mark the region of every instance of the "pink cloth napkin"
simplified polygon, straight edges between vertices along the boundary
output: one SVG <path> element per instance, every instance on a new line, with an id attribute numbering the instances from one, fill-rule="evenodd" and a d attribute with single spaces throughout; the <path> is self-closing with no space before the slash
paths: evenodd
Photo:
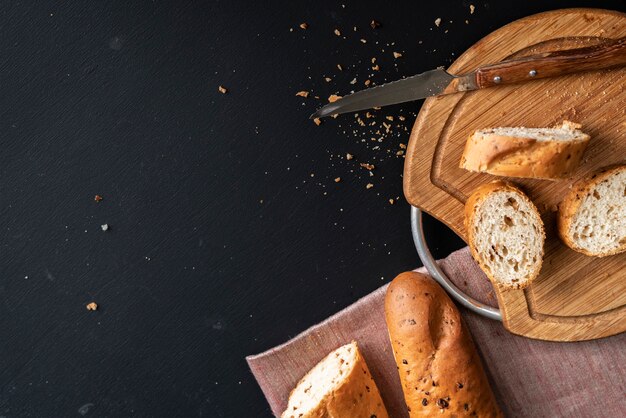
<path id="1" fill-rule="evenodd" d="M 539 341 L 513 335 L 506 331 L 500 322 L 487 319 L 461 308 L 463 316 L 481 355 L 497 398 L 506 415 L 512 417 L 626 417 L 626 333 L 598 340 L 573 343 L 559 343 Z M 260 354 L 247 357 L 248 364 L 267 399 L 274 414 L 278 417 L 286 406 L 289 393 L 306 372 L 332 350 L 353 340 L 357 341 L 376 381 L 391 417 L 408 417 L 387 333 L 384 315 L 385 285 L 355 303 L 283 344 Z M 471 259 L 468 248 L 463 248 L 440 262 L 447 275 L 465 292 L 487 304 L 498 306 L 488 279 Z"/>

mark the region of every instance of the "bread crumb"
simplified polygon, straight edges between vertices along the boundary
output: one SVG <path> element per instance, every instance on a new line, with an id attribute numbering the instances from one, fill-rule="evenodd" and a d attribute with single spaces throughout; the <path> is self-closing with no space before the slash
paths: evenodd
<path id="1" fill-rule="evenodd" d="M 332 81 L 332 78 L 328 77 L 326 77 L 324 78 L 326 82 L 328 82 Z"/>
<path id="2" fill-rule="evenodd" d="M 102 196 L 99 195 L 95 195 L 94 200 L 94 201 L 99 202 L 103 200 Z"/>
<path id="3" fill-rule="evenodd" d="M 342 98 L 342 96 L 332 94 L 332 95 L 329 96 L 328 101 L 330 103 L 332 103 Z"/>
<path id="4" fill-rule="evenodd" d="M 334 179 L 335 183 L 338 183 L 342 180 L 340 179 L 342 178 L 338 177 Z"/>
<path id="5" fill-rule="evenodd" d="M 321 125 L 322 121 L 321 122 L 320 118 L 314 118 L 313 121 L 317 126 Z"/>
<path id="6" fill-rule="evenodd" d="M 369 86 L 371 82 L 368 78 L 367 80 L 365 80 L 364 84 L 365 86 Z"/>
<path id="7" fill-rule="evenodd" d="M 98 308 L 98 306 L 95 302 L 91 302 L 86 305 L 86 309 L 90 311 L 96 311 Z"/>
<path id="8" fill-rule="evenodd" d="M 402 57 L 402 54 L 398 52 L 393 52 L 394 59 L 395 57 L 396 59 Z"/>
<path id="9" fill-rule="evenodd" d="M 434 22 L 437 27 L 439 27 L 441 23 L 442 19 L 441 18 L 437 18 Z"/>
<path id="10" fill-rule="evenodd" d="M 376 61 L 376 57 L 374 57 L 371 59 L 371 62 L 373 65 Z"/>
<path id="11" fill-rule="evenodd" d="M 381 26 L 381 25 L 378 21 L 374 20 L 373 19 L 370 23 L 371 28 L 374 29 L 375 29 Z"/>
<path id="12" fill-rule="evenodd" d="M 109 228 L 108 224 L 102 224 L 101 227 L 102 231 L 107 231 Z"/>
<path id="13" fill-rule="evenodd" d="M 407 119 L 403 116 L 398 116 L 398 118 L 400 121 L 404 121 Z"/>
<path id="14" fill-rule="evenodd" d="M 342 66 L 339 64 L 337 64 L 337 69 L 338 67 L 339 71 L 342 71 Z"/>
<path id="15" fill-rule="evenodd" d="M 364 39 L 360 39 L 360 43 L 361 42 L 364 44 L 368 42 Z"/>
<path id="16" fill-rule="evenodd" d="M 389 202 L 392 206 L 394 203 L 394 199 L 390 198 L 392 199 L 389 199 Z"/>
<path id="17" fill-rule="evenodd" d="M 305 30 L 308 28 L 308 24 L 306 23 L 302 23 L 298 26 L 302 29 Z"/>
<path id="18" fill-rule="evenodd" d="M 218 91 L 223 94 L 225 94 L 229 91 L 226 88 L 220 85 L 218 88 Z"/>
<path id="19" fill-rule="evenodd" d="M 375 186 L 371 183 L 369 183 L 366 185 L 366 189 L 370 189 L 374 187 Z"/>
<path id="20" fill-rule="evenodd" d="M 334 33 L 336 36 L 341 36 L 341 32 L 337 29 L 336 30 L 335 28 Z"/>
<path id="21" fill-rule="evenodd" d="M 400 143 L 399 146 L 401 149 L 406 149 L 406 145 L 404 143 Z"/>
<path id="22" fill-rule="evenodd" d="M 374 65 L 376 66 L 372 66 L 372 70 L 377 71 L 379 71 L 380 68 L 379 65 Z"/>
<path id="23" fill-rule="evenodd" d="M 369 171 L 376 169 L 374 168 L 376 167 L 372 164 L 364 163 L 360 163 L 360 166 L 364 168 Z"/>
<path id="24" fill-rule="evenodd" d="M 346 156 L 346 160 L 351 160 L 353 159 L 353 155 L 349 153 L 347 153 Z"/>
<path id="25" fill-rule="evenodd" d="M 400 156 L 404 154 L 404 151 L 402 150 L 400 150 L 396 152 L 396 155 Z"/>
<path id="26" fill-rule="evenodd" d="M 305 98 L 309 96 L 309 92 L 307 91 L 300 91 L 296 93 L 296 96 L 304 97 Z"/>
<path id="27" fill-rule="evenodd" d="M 390 121 L 393 121 L 394 120 L 393 116 L 386 116 L 386 119 Z"/>
<path id="28" fill-rule="evenodd" d="M 469 5 L 470 13 L 471 14 L 473 14 L 475 10 L 475 6 L 472 4 Z"/>
<path id="29" fill-rule="evenodd" d="M 355 78 L 349 82 L 351 83 L 349 84 L 353 85 L 357 83 L 357 79 Z"/>

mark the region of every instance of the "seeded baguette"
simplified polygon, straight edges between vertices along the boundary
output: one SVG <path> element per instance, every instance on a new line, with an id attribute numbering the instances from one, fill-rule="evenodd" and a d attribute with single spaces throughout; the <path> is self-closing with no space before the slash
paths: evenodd
<path id="1" fill-rule="evenodd" d="M 465 205 L 465 225 L 470 250 L 473 257 L 495 286 L 512 289 L 521 289 L 527 287 L 539 274 L 543 261 L 545 234 L 543 224 L 540 215 L 532 201 L 518 188 L 509 182 L 496 181 L 481 186 L 472 193 Z"/>
<path id="2" fill-rule="evenodd" d="M 359 350 L 356 342 L 352 342 L 337 349 L 329 354 L 304 376 L 290 395 L 287 408 L 280 417 L 285 418 L 350 418 L 354 417 L 373 418 L 389 418 L 378 389 L 373 379 L 366 363 Z"/>
<path id="3" fill-rule="evenodd" d="M 548 128 L 503 127 L 478 130 L 471 134 L 466 143 L 465 149 L 460 163 L 460 167 L 470 171 L 489 173 L 493 175 L 528 178 L 556 179 L 570 176 L 579 165 L 591 137 L 579 130 L 582 125 L 567 121 L 563 121 L 560 126 Z"/>
<path id="4" fill-rule="evenodd" d="M 605 168 L 575 184 L 560 204 L 557 219 L 558 232 L 561 239 L 566 245 L 574 250 L 590 256 L 603 257 L 620 253 L 626 251 L 626 165 L 618 165 Z"/>
<path id="5" fill-rule="evenodd" d="M 503 417 L 498 406 L 470 336 L 461 320 L 460 313 L 442 288 L 429 277 L 415 272 L 407 272 L 401 274 L 392 281 L 387 290 L 385 300 L 385 315 L 393 351 L 410 417 Z"/>

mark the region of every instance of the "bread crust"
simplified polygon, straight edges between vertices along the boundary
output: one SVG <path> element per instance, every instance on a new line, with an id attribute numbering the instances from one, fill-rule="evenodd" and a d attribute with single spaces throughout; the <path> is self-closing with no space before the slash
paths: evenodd
<path id="1" fill-rule="evenodd" d="M 355 364 L 349 374 L 345 376 L 340 384 L 320 401 L 314 409 L 307 413 L 296 410 L 285 410 L 280 418 L 323 418 L 344 417 L 389 418 L 389 417 L 377 387 L 356 342 L 353 342 L 356 352 Z M 299 381 L 298 386 L 309 376 L 310 371 Z M 334 355 L 334 351 L 328 355 Z"/>
<path id="2" fill-rule="evenodd" d="M 545 230 L 539 213 L 532 201 L 526 195 L 523 191 L 511 183 L 501 180 L 497 180 L 492 182 L 481 185 L 473 192 L 465 203 L 464 214 L 464 225 L 467 235 L 467 239 L 470 251 L 474 259 L 489 278 L 493 285 L 505 289 L 522 289 L 528 287 L 539 274 L 542 266 L 543 259 L 539 260 L 536 268 L 532 277 L 524 283 L 517 283 L 513 285 L 499 281 L 489 270 L 483 267 L 485 263 L 483 255 L 477 249 L 474 244 L 475 240 L 474 228 L 469 227 L 473 224 L 477 208 L 491 193 L 507 191 L 517 193 L 531 208 L 538 217 L 541 223 L 543 240 L 545 243 Z"/>
<path id="3" fill-rule="evenodd" d="M 574 141 L 540 141 L 530 138 L 506 136 L 494 134 L 484 134 L 477 131 L 469 136 L 461 159 L 460 167 L 470 171 L 488 173 L 494 175 L 527 178 L 556 179 L 570 176 L 579 165 L 590 139 L 589 135 L 585 135 L 583 139 Z M 565 120 L 562 125 L 574 129 L 581 126 Z"/>
<path id="4" fill-rule="evenodd" d="M 438 416 L 447 417 L 473 416 L 478 417 L 503 417 L 470 336 L 463 323 L 459 312 L 444 290 L 429 277 L 415 272 L 407 272 L 401 274 L 392 281 L 387 290 L 385 300 L 385 315 L 393 351 L 410 417 Z"/>
<path id="5" fill-rule="evenodd" d="M 617 254 L 626 251 L 626 243 L 613 251 L 600 254 L 594 253 L 587 250 L 576 245 L 576 243 L 569 235 L 568 231 L 570 230 L 574 217 L 583 201 L 582 196 L 589 194 L 593 188 L 606 179 L 616 173 L 626 170 L 626 164 L 619 164 L 605 167 L 586 177 L 576 182 L 568 193 L 560 203 L 557 218 L 557 228 L 558 234 L 563 243 L 573 250 L 589 256 L 598 257 L 603 257 Z"/>

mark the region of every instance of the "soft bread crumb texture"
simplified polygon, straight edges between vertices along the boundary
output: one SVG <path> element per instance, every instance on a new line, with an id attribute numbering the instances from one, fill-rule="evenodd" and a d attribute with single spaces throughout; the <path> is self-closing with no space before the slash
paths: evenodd
<path id="1" fill-rule="evenodd" d="M 474 229 L 474 245 L 482 260 L 481 265 L 486 270 L 498 281 L 510 287 L 522 286 L 535 277 L 538 273 L 543 256 L 543 229 L 542 222 L 535 209 L 518 193 L 511 191 L 497 191 L 488 195 L 476 209 L 473 224 L 469 226 Z"/>
<path id="2" fill-rule="evenodd" d="M 356 357 L 356 345 L 350 344 L 341 347 L 329 355 L 314 367 L 297 386 L 293 392 L 286 412 L 293 411 L 296 418 L 299 413 L 305 413 L 314 409 L 321 400 L 328 394 L 333 392 L 342 381 L 343 376 L 348 375 L 354 366 Z"/>
<path id="3" fill-rule="evenodd" d="M 588 135 L 579 130 L 580 125 L 565 121 L 561 126 L 552 128 L 538 128 L 516 127 L 505 127 L 491 128 L 477 131 L 476 134 L 481 135 L 497 135 L 516 138 L 525 138 L 534 139 L 538 141 L 583 141 L 588 139 Z"/>
<path id="4" fill-rule="evenodd" d="M 360 353 L 356 342 L 352 342 L 337 349 L 324 358 L 303 377 L 291 393 L 286 410 L 282 413 L 282 418 L 298 418 L 358 416 L 384 418 L 389 418 L 376 385 L 363 358 Z"/>
<path id="5" fill-rule="evenodd" d="M 578 196 L 582 201 L 572 220 L 568 233 L 575 246 L 594 254 L 603 255 L 613 253 L 626 245 L 626 166 L 620 171 L 615 173 L 594 186 L 583 196 Z"/>

